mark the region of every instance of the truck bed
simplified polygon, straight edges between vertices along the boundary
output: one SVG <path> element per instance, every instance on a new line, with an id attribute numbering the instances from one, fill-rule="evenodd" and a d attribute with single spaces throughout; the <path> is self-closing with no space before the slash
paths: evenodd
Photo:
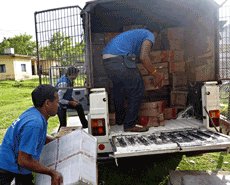
<path id="1" fill-rule="evenodd" d="M 203 126 L 203 125 L 202 121 L 198 120 L 194 118 L 179 118 L 181 119 L 177 119 L 165 120 L 165 126 L 154 127 L 150 127 L 148 132 L 143 132 L 147 134 L 153 133 L 160 132 L 178 131 L 186 129 L 193 129 L 202 128 Z M 125 135 L 133 134 L 137 134 L 137 132 L 134 133 L 130 132 L 124 132 L 123 125 L 112 125 L 111 128 L 111 136 L 120 135 L 123 133 L 125 133 Z"/>

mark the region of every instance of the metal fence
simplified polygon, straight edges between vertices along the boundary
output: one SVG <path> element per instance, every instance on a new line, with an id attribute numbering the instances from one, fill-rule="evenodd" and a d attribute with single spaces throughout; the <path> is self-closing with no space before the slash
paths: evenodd
<path id="1" fill-rule="evenodd" d="M 74 81 L 73 87 L 85 87 L 86 76 L 84 72 L 85 54 L 85 46 L 83 25 L 82 20 L 80 15 L 81 11 L 81 8 L 77 6 L 70 6 L 72 7 L 67 7 L 47 10 L 38 12 L 35 12 L 35 25 L 37 45 L 38 60 L 37 63 L 37 70 L 40 78 L 40 83 L 44 84 L 48 84 L 55 85 L 60 78 L 67 73 L 69 67 L 73 67 L 78 68 L 80 72 L 79 72 L 77 77 Z"/>
<path id="2" fill-rule="evenodd" d="M 220 19 L 219 26 L 220 33 L 219 48 L 219 70 L 220 78 L 222 82 L 222 84 L 220 87 L 220 105 L 221 115 L 225 117 L 228 120 L 230 120 L 230 106 L 229 108 L 230 100 L 230 95 L 229 97 L 230 89 L 230 3 L 229 1 L 225 1 L 221 8 L 219 10 L 219 21 Z"/>

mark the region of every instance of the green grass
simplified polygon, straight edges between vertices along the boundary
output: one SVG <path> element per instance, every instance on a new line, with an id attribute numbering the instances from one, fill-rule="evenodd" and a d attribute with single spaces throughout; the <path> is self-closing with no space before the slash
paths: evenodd
<path id="1" fill-rule="evenodd" d="M 0 143 L 2 143 L 2 140 L 7 129 L 14 121 L 14 120 L 18 118 L 18 116 L 30 107 L 33 106 L 31 95 L 31 94 L 35 87 L 39 85 L 39 83 L 38 79 L 33 79 L 31 80 L 27 80 L 18 82 L 9 80 L 7 81 L 0 81 L 0 134 Z M 51 117 L 48 121 L 48 129 L 46 133 L 51 134 L 52 130 L 59 125 L 59 121 L 57 116 L 53 117 Z"/>

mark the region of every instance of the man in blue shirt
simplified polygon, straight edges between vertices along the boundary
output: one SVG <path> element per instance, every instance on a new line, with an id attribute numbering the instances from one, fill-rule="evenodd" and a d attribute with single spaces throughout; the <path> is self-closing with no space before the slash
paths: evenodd
<path id="1" fill-rule="evenodd" d="M 106 73 L 113 83 L 113 93 L 115 106 L 116 116 L 116 120 L 117 124 L 124 124 L 124 132 L 140 132 L 147 131 L 149 128 L 137 125 L 137 118 L 144 93 L 145 87 L 141 74 L 139 70 L 136 66 L 135 61 L 136 56 L 140 55 L 140 59 L 143 64 L 148 71 L 153 75 L 155 80 L 154 82 L 161 88 L 162 77 L 158 72 L 153 66 L 150 59 L 150 51 L 155 42 L 156 33 L 152 33 L 146 29 L 137 29 L 124 32 L 120 34 L 111 40 L 106 46 L 102 54 L 103 61 Z M 126 98 L 128 101 L 128 107 L 124 110 L 124 101 Z"/>
<path id="2" fill-rule="evenodd" d="M 0 146 L 0 185 L 10 185 L 14 177 L 15 179 L 16 185 L 31 185 L 33 178 L 32 171 L 35 172 L 51 176 L 52 185 L 58 185 L 63 183 L 62 175 L 58 172 L 45 166 L 38 161 L 41 152 L 44 145 L 54 140 L 54 138 L 46 135 L 47 133 L 47 128 L 48 122 L 49 117 L 57 115 L 56 114 L 59 106 L 58 102 L 59 100 L 56 88 L 49 85 L 40 85 L 34 89 L 32 93 L 32 99 L 34 106 L 30 108 L 20 115 L 12 124 L 8 129 Z"/>
<path id="3" fill-rule="evenodd" d="M 78 115 L 83 127 L 84 128 L 88 128 L 88 122 L 85 116 L 83 107 L 80 102 L 73 97 L 72 96 L 73 89 L 72 88 L 70 89 L 59 89 L 58 91 L 60 108 L 59 106 L 58 111 L 57 113 L 60 121 L 60 125 L 58 131 L 59 131 L 61 127 L 66 127 L 67 123 L 66 122 L 66 112 L 67 108 L 74 109 L 78 112 Z M 79 69 L 75 67 L 69 67 L 67 70 L 66 74 L 61 77 L 55 86 L 57 88 L 73 87 L 73 80 L 75 80 L 78 75 L 79 71 Z"/>

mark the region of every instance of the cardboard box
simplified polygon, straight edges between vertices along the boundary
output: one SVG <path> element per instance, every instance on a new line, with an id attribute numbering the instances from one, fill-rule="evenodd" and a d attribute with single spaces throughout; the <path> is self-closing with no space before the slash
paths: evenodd
<path id="1" fill-rule="evenodd" d="M 172 91 L 171 94 L 171 107 L 175 107 L 179 109 L 185 109 L 186 107 L 187 102 L 187 98 L 188 92 L 184 91 Z"/>
<path id="2" fill-rule="evenodd" d="M 147 76 L 149 72 L 148 71 L 144 66 L 142 63 L 137 63 L 139 64 L 136 64 L 141 73 L 142 76 Z"/>
<path id="3" fill-rule="evenodd" d="M 116 114 L 114 113 L 109 113 L 109 124 L 112 125 L 116 125 Z"/>
<path id="4" fill-rule="evenodd" d="M 187 75 L 185 73 L 177 72 L 175 73 L 171 73 L 170 76 L 169 81 L 172 87 L 172 90 L 175 91 L 184 91 L 188 90 L 188 88 Z"/>
<path id="5" fill-rule="evenodd" d="M 162 112 L 161 114 L 160 114 L 157 116 L 139 116 L 139 120 L 141 125 L 151 127 L 157 127 L 161 125 L 162 127 L 164 124 L 164 117 Z"/>
<path id="6" fill-rule="evenodd" d="M 106 45 L 115 37 L 121 33 L 105 33 L 105 43 Z"/>
<path id="7" fill-rule="evenodd" d="M 171 108 L 168 107 L 166 108 L 165 108 L 163 112 L 164 116 L 165 121 L 166 120 L 175 119 L 177 118 L 177 109 L 174 107 L 169 107 Z"/>
<path id="8" fill-rule="evenodd" d="M 168 50 L 162 50 L 161 53 L 161 62 L 168 62 Z"/>
<path id="9" fill-rule="evenodd" d="M 184 51 L 178 51 L 170 50 L 168 51 L 169 55 L 168 53 L 169 57 L 168 61 L 175 61 L 173 60 L 180 61 L 184 61 Z"/>
<path id="10" fill-rule="evenodd" d="M 157 83 L 156 85 L 155 79 L 153 75 L 149 75 L 151 76 L 144 76 L 142 77 L 145 85 L 145 90 L 152 90 L 159 89 L 159 85 Z M 164 74 L 163 72 L 158 74 L 162 75 L 162 78 L 164 78 Z M 162 87 L 163 85 L 163 80 L 161 85 Z"/>
<path id="11" fill-rule="evenodd" d="M 151 51 L 150 54 L 150 58 L 152 63 L 160 63 L 161 61 L 161 51 Z"/>
<path id="12" fill-rule="evenodd" d="M 96 166 L 97 158 L 97 139 L 84 131 L 85 130 L 79 129 L 72 132 L 45 145 L 44 146 L 40 156 L 39 162 L 48 167 L 56 170 L 63 174 L 63 185 L 70 184 L 74 184 L 78 185 L 83 184 L 97 184 L 97 164 Z M 39 174 L 38 172 L 36 179 L 36 185 L 40 185 L 51 184 L 51 177 L 47 175 Z"/>
<path id="13" fill-rule="evenodd" d="M 169 73 L 181 72 L 185 72 L 185 62 L 183 61 L 172 61 L 170 62 L 169 63 Z"/>
<path id="14" fill-rule="evenodd" d="M 184 40 L 182 39 L 171 39 L 170 41 L 169 39 L 170 50 L 179 51 L 184 49 Z"/>
<path id="15" fill-rule="evenodd" d="M 163 113 L 164 109 L 164 101 L 159 101 L 155 102 L 143 102 L 141 105 L 139 112 L 139 116 L 157 116 L 162 113 Z"/>

